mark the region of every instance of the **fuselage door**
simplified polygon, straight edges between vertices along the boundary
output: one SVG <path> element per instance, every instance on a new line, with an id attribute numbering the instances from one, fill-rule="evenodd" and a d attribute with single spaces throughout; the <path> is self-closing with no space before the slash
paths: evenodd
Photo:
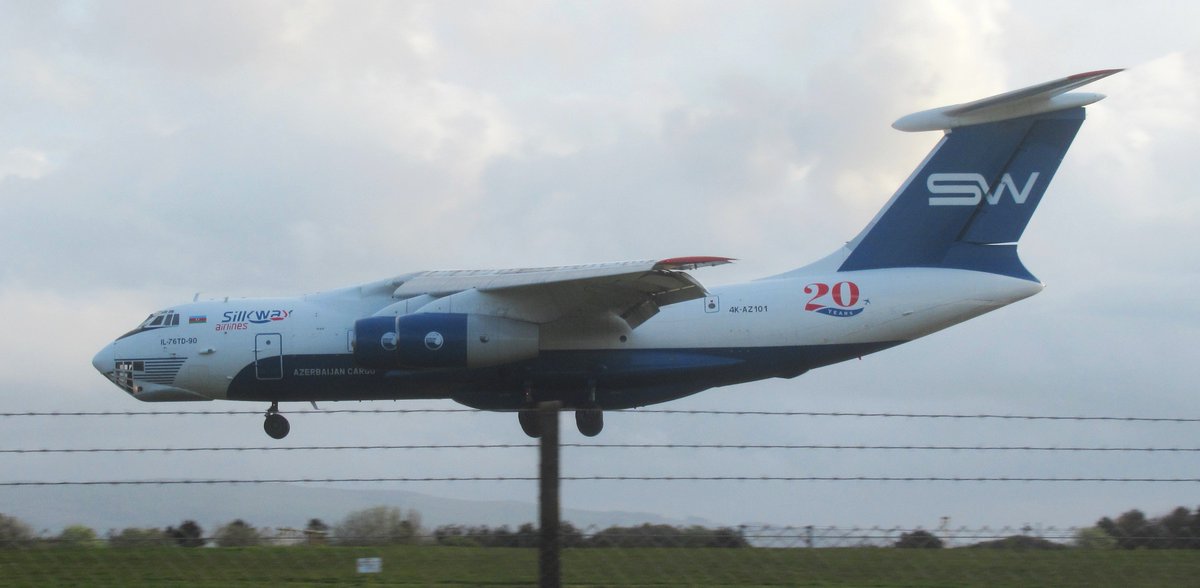
<path id="1" fill-rule="evenodd" d="M 257 380 L 276 380 L 281 379 L 283 374 L 282 363 L 282 335 L 275 333 L 257 334 L 255 338 L 255 363 Z"/>

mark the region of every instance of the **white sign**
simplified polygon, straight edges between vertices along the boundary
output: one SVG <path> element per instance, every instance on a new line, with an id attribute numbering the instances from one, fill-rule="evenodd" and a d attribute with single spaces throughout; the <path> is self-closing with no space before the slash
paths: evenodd
<path id="1" fill-rule="evenodd" d="M 370 558 L 357 558 L 357 572 L 361 574 L 368 573 L 381 573 L 382 569 L 382 558 L 376 557 Z"/>

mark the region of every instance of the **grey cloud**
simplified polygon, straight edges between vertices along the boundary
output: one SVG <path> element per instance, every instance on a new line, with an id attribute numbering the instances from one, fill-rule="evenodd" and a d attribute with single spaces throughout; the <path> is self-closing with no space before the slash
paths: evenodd
<path id="1" fill-rule="evenodd" d="M 707 253 L 740 256 L 739 266 L 696 273 L 707 284 L 783 271 L 828 252 L 863 226 L 937 139 L 887 128 L 901 114 L 1129 59 L 1148 65 L 1104 81 L 1110 99 L 1097 105 L 1022 243 L 1022 256 L 1050 287 L 1040 296 L 907 346 L 800 377 L 709 391 L 677 402 L 672 408 L 1065 414 L 1186 414 L 1193 410 L 1196 260 L 1194 189 L 1196 57 L 1186 14 L 1161 23 L 1162 4 L 1105 10 L 1078 27 L 1079 4 L 1061 7 L 1022 2 L 969 5 L 872 3 L 849 13 L 836 4 L 759 3 L 734 12 L 719 3 L 529 4 L 512 11 L 465 3 L 407 4 L 361 2 L 353 5 L 314 3 L 9 3 L 0 22 L 0 153 L 45 153 L 46 165 L 39 173 L 0 172 L 0 302 L 20 311 L 1 343 L 12 409 L 146 410 L 95 375 L 88 362 L 94 349 L 151 310 L 201 290 L 213 294 L 283 294 L 333 287 L 423 268 L 532 265 Z M 933 524 L 944 514 L 964 524 L 1086 523 L 1137 504 L 1152 512 L 1191 500 L 1170 486 L 1038 487 L 1038 504 L 1012 497 L 1009 486 L 745 485 L 729 500 L 730 487 L 578 486 L 568 499 L 588 508 L 652 509 L 675 516 L 702 515 L 730 523 Z M 609 420 L 610 441 L 802 442 L 993 442 L 1178 444 L 1179 429 L 770 418 L 736 419 L 619 414 Z M 703 460 L 713 473 L 768 474 L 1136 474 L 1171 475 L 1188 464 L 1172 460 L 979 457 L 810 453 L 717 453 Z M 11 427 L 4 445 L 80 442 L 94 445 L 214 439 L 230 445 L 262 443 L 257 414 L 225 418 L 133 419 L 114 425 L 57 421 Z M 293 422 L 312 444 L 414 441 L 522 441 L 511 415 L 304 417 Z M 353 475 L 396 467 L 381 455 L 359 465 L 317 457 L 281 460 L 196 461 L 198 471 L 244 475 L 301 471 Z M 673 456 L 646 454 L 614 466 L 609 457 L 574 454 L 575 473 L 673 471 Z M 101 476 L 118 463 L 16 462 L 29 477 Z M 502 474 L 529 466 L 528 455 L 461 465 Z M 56 349 L 62 372 L 35 377 L 27 365 Z M 446 460 L 421 455 L 404 464 L 410 472 L 445 473 Z M 487 497 L 497 489 L 457 486 L 429 490 L 464 497 Z M 122 462 L 129 477 L 151 476 L 162 462 Z"/>

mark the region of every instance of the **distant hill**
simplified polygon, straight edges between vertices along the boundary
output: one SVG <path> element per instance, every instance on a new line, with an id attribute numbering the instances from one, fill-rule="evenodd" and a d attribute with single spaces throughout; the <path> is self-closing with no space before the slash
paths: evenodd
<path id="1" fill-rule="evenodd" d="M 193 518 L 208 532 L 238 517 L 257 527 L 303 527 L 309 519 L 319 518 L 332 526 L 352 511 L 383 505 L 418 511 L 427 530 L 445 524 L 512 526 L 537 521 L 537 506 L 531 502 L 509 501 L 475 501 L 431 496 L 403 490 L 348 489 L 297 485 L 270 484 L 262 485 L 110 486 L 80 487 L 0 487 L 0 512 L 20 518 L 37 530 L 45 530 L 52 534 L 71 524 L 86 524 L 102 535 L 106 530 L 130 527 L 163 527 Z M 650 513 L 565 509 L 561 518 L 581 528 L 648 523 L 654 524 L 715 526 L 713 522 L 700 518 L 672 519 Z"/>

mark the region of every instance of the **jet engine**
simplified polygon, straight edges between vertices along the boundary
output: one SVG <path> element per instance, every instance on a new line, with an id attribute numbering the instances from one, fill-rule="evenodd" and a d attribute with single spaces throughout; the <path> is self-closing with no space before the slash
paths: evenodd
<path id="1" fill-rule="evenodd" d="M 537 324 L 491 316 L 457 313 L 416 313 L 396 317 L 376 316 L 355 321 L 353 358 L 361 366 L 380 369 L 461 368 L 480 368 L 536 358 L 539 350 L 539 328 Z"/>

